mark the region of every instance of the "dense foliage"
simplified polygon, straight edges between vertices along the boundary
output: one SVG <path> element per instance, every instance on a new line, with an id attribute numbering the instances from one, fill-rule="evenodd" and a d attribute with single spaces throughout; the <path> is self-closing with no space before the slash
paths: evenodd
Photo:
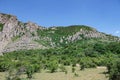
<path id="1" fill-rule="evenodd" d="M 109 80 L 120 80 L 120 59 L 116 59 L 118 60 L 113 60 L 109 62 L 107 66 L 109 75 Z"/>
<path id="2" fill-rule="evenodd" d="M 91 40 L 86 40 L 82 41 L 79 41 L 73 44 L 73 43 L 70 44 L 60 48 L 49 49 L 43 50 L 31 50 L 17 51 L 6 53 L 5 52 L 4 56 L 0 56 L 0 70 L 1 72 L 8 71 L 12 68 L 15 68 L 18 74 L 19 73 L 24 73 L 26 74 L 28 78 L 32 78 L 32 75 L 36 72 L 40 72 L 42 69 L 47 70 L 51 73 L 61 70 L 60 71 L 67 73 L 67 71 L 64 66 L 73 66 L 72 69 L 73 74 L 75 71 L 74 65 L 75 67 L 77 63 L 78 64 L 80 65 L 80 70 L 84 70 L 86 68 L 92 68 L 98 66 L 107 66 L 108 68 L 108 72 L 110 75 L 110 80 L 116 80 L 112 78 L 117 77 L 113 75 L 118 75 L 120 74 L 119 69 L 120 71 L 120 53 L 119 55 L 120 43 L 118 42 L 106 42 Z M 115 62 L 116 61 L 118 62 Z M 114 63 L 111 63 L 112 62 Z"/>

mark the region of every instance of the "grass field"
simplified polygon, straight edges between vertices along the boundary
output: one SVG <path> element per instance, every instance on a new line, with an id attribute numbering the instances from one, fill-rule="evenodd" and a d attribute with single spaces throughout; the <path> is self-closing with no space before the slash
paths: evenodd
<path id="1" fill-rule="evenodd" d="M 48 73 L 45 71 L 40 72 L 42 73 L 36 73 L 33 75 L 33 79 L 31 80 L 108 80 L 108 78 L 104 75 L 106 74 L 102 74 L 107 70 L 104 68 L 93 68 L 85 69 L 84 71 L 80 71 L 79 68 L 78 69 L 77 67 L 75 72 L 79 75 L 77 76 L 75 76 L 73 72 L 72 74 L 71 67 L 66 67 L 68 71 L 68 73 L 66 74 L 63 72 Z M 0 80 L 5 80 L 6 73 L 0 73 Z M 26 77 L 26 75 L 22 75 L 21 77 Z"/>

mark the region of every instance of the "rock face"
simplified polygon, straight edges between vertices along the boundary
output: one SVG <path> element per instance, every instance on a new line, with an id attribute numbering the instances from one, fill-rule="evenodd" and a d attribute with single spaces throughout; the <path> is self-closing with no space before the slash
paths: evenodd
<path id="1" fill-rule="evenodd" d="M 56 27 L 46 28 L 39 26 L 36 24 L 32 22 L 23 23 L 18 20 L 17 17 L 12 15 L 0 13 L 0 55 L 1 55 L 6 52 L 16 51 L 17 50 L 21 50 L 26 49 L 24 50 L 35 49 L 42 49 L 51 48 L 59 46 L 61 46 L 61 44 L 66 44 L 77 41 L 78 40 L 82 40 L 86 39 L 97 38 L 105 40 L 119 41 L 120 39 L 120 38 L 109 35 L 107 35 L 103 33 L 99 32 L 93 28 L 87 27 L 86 28 L 82 26 L 83 27 L 78 26 L 80 27 L 62 27 L 63 28 Z"/>
<path id="2" fill-rule="evenodd" d="M 16 16 L 5 14 L 0 14 L 0 24 L 3 24 L 2 28 L 3 26 L 3 28 L 1 32 L 0 33 L 0 53 L 2 54 L 3 52 L 7 52 L 16 50 L 25 49 L 35 49 L 39 48 L 42 49 L 47 48 L 35 42 L 34 41 L 35 37 L 37 37 L 37 29 L 43 29 L 36 24 L 31 22 L 25 23 L 23 23 L 17 20 Z"/>

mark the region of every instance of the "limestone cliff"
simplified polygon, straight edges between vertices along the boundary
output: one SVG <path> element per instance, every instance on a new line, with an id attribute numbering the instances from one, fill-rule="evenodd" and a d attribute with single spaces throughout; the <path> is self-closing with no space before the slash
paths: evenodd
<path id="1" fill-rule="evenodd" d="M 17 20 L 16 16 L 5 14 L 0 14 L 0 24 L 2 24 L 2 30 L 0 32 L 0 53 L 4 52 L 15 51 L 13 50 L 28 49 L 35 49 L 39 48 L 44 49 L 45 47 L 41 45 L 36 42 L 34 42 L 34 39 L 37 39 L 37 29 L 42 29 L 42 27 L 40 27 L 36 24 L 31 22 L 25 23 L 23 23 Z"/>

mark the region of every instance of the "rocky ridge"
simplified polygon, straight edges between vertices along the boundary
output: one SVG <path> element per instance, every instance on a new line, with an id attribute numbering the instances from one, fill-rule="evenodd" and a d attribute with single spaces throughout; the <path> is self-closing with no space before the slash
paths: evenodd
<path id="1" fill-rule="evenodd" d="M 0 53 L 2 56 L 2 53 L 26 49 L 24 50 L 35 49 L 43 49 L 55 47 L 60 46 L 61 43 L 66 44 L 77 41 L 77 40 L 81 40 L 95 38 L 104 40 L 113 41 L 119 41 L 120 39 L 119 37 L 115 37 L 111 35 L 109 35 L 99 32 L 96 30 L 92 28 L 84 26 L 75 27 L 63 27 L 63 29 L 56 27 L 46 28 L 39 26 L 36 24 L 32 22 L 30 22 L 24 23 L 18 20 L 17 17 L 12 15 L 0 13 Z"/>
<path id="2" fill-rule="evenodd" d="M 5 14 L 0 14 L 0 24 L 3 24 L 2 28 L 3 26 L 3 28 L 1 32 L 0 33 L 1 37 L 0 35 L 0 53 L 4 52 L 8 52 L 16 50 L 25 49 L 37 49 L 39 48 L 44 49 L 45 47 L 35 42 L 34 43 L 34 39 L 36 39 L 37 35 L 37 31 L 35 30 L 40 29 L 42 30 L 42 27 L 40 27 L 36 24 L 31 22 L 25 23 L 23 23 L 17 20 L 16 16 Z M 35 34 L 34 35 L 34 36 L 31 35 Z"/>

